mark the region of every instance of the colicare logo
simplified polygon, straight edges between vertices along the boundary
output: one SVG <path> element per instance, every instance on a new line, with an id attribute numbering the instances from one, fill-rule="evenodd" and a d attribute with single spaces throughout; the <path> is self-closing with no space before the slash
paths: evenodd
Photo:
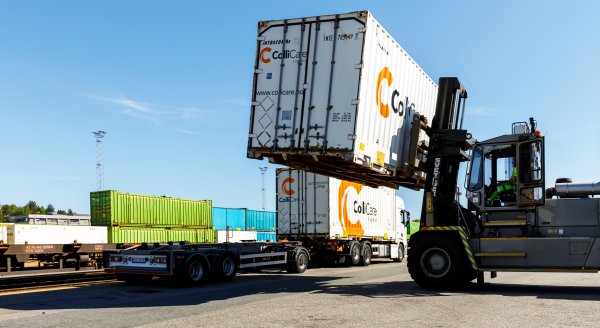
<path id="1" fill-rule="evenodd" d="M 387 86 L 389 87 L 393 81 L 393 77 L 388 67 L 384 67 L 380 72 L 377 79 L 376 90 L 376 100 L 379 111 L 383 118 L 387 118 L 389 115 L 389 105 L 383 102 L 381 98 L 382 94 L 382 85 L 383 80 L 387 80 Z"/>
<path id="2" fill-rule="evenodd" d="M 287 178 L 285 179 L 284 179 L 281 185 L 282 190 L 285 194 L 289 196 L 293 196 L 295 193 L 295 191 L 290 187 L 291 183 L 294 183 L 296 179 L 292 178 Z"/>
<path id="3" fill-rule="evenodd" d="M 380 115 L 384 118 L 388 118 L 390 115 L 390 103 L 394 113 L 398 114 L 400 116 L 404 115 L 404 110 L 405 106 L 414 107 L 414 104 L 410 103 L 407 96 L 404 101 L 400 100 L 400 93 L 396 88 L 392 92 L 389 103 L 384 101 L 383 96 L 384 80 L 388 88 L 392 85 L 394 79 L 392 73 L 388 67 L 384 67 L 379 73 L 377 78 L 375 94 L 375 99 Z"/>
<path id="4" fill-rule="evenodd" d="M 260 60 L 264 63 L 270 63 L 272 59 L 268 58 L 268 54 L 272 51 L 272 48 L 268 47 L 264 47 L 260 52 Z"/>
<path id="5" fill-rule="evenodd" d="M 353 193 L 360 194 L 363 186 L 360 184 L 346 181 L 342 181 L 339 188 L 338 195 L 338 216 L 345 236 L 353 236 L 360 237 L 364 235 L 364 230 L 360 221 L 354 216 L 355 222 L 353 222 L 349 216 L 348 203 L 349 198 Z M 357 211 L 356 200 L 353 204 L 353 213 L 359 213 Z"/>

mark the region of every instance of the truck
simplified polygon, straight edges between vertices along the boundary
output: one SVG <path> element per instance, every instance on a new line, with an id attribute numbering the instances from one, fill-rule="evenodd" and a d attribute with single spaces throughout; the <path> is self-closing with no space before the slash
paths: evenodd
<path id="1" fill-rule="evenodd" d="M 407 232 L 406 225 L 410 215 L 404 208 L 404 201 L 395 194 L 395 190 L 387 187 L 373 188 L 357 183 L 295 169 L 276 169 L 277 221 L 277 232 L 280 240 L 300 241 L 308 250 L 312 259 L 323 264 L 345 263 L 347 264 L 368 266 L 373 258 L 387 258 L 400 262 L 404 259 L 407 246 Z"/>
<path id="2" fill-rule="evenodd" d="M 288 242 L 230 242 L 224 243 L 173 244 L 139 244 L 126 249 L 107 250 L 103 253 L 105 272 L 114 273 L 119 280 L 130 282 L 141 282 L 157 277 L 165 278 L 192 285 L 198 285 L 210 279 L 227 282 L 234 279 L 238 271 L 242 269 L 247 270 L 269 268 L 281 268 L 293 273 L 303 273 L 307 268 L 310 257 L 308 252 L 300 243 Z"/>

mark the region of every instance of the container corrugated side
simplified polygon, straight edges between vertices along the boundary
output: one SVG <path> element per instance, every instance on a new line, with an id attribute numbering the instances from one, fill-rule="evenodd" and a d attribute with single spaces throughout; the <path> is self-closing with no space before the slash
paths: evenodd
<path id="1" fill-rule="evenodd" d="M 437 97 L 437 85 L 368 12 L 355 12 L 346 14 L 263 22 L 259 25 L 248 146 L 248 158 L 268 157 L 274 162 L 296 168 L 302 168 L 343 179 L 358 180 L 371 184 L 385 184 L 396 187 L 400 182 L 391 182 L 384 177 L 395 176 L 413 179 L 405 184 L 422 182 L 422 176 L 415 177 L 414 162 L 408 158 L 409 144 L 417 144 L 417 140 L 411 140 L 410 135 L 413 119 L 416 113 L 424 116 L 430 121 L 434 114 Z M 426 142 L 427 136 L 421 132 L 418 140 Z M 335 165 L 338 170 L 330 170 L 331 165 Z"/>
<path id="2" fill-rule="evenodd" d="M 214 243 L 214 229 L 192 229 L 176 228 L 177 229 L 164 228 L 124 227 L 112 226 L 108 228 L 108 239 L 109 243 L 153 243 L 178 242 L 183 241 L 191 243 Z"/>
<path id="3" fill-rule="evenodd" d="M 274 232 L 276 228 L 276 211 L 249 210 L 246 211 L 246 230 L 252 230 L 270 232 Z"/>
<path id="4" fill-rule="evenodd" d="M 376 238 L 380 240 L 396 240 L 400 231 L 399 227 L 401 218 L 396 205 L 398 201 L 393 189 L 384 187 L 372 188 L 355 183 L 294 169 L 277 169 L 277 186 L 278 236 L 304 236 L 334 238 Z"/>
<path id="5" fill-rule="evenodd" d="M 19 245 L 24 244 L 70 244 L 75 242 L 85 244 L 107 243 L 107 228 L 98 226 L 69 226 L 47 225 L 16 224 L 8 227 L 8 234 L 7 238 L 9 244 Z"/>
<path id="6" fill-rule="evenodd" d="M 214 229 L 219 230 L 246 230 L 246 209 L 242 208 L 230 208 L 212 207 L 212 222 Z"/>
<path id="7" fill-rule="evenodd" d="M 90 195 L 91 217 L 93 225 L 136 226 L 169 227 L 188 227 L 207 228 L 212 226 L 212 202 L 208 200 L 200 200 L 196 201 L 165 197 L 130 194 L 112 190 L 93 192 Z"/>
<path id="8" fill-rule="evenodd" d="M 257 241 L 269 242 L 273 242 L 277 241 L 277 236 L 275 232 L 269 232 L 261 231 L 257 231 Z"/>

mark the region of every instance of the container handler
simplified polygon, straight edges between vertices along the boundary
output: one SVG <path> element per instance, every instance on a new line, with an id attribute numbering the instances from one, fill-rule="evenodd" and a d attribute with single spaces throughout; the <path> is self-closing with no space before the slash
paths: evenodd
<path id="1" fill-rule="evenodd" d="M 408 267 L 410 275 L 417 284 L 428 289 L 458 288 L 475 279 L 483 284 L 483 272 L 490 271 L 492 279 L 500 271 L 583 272 L 598 272 L 600 265 L 600 198 L 593 197 L 600 194 L 600 183 L 574 183 L 569 179 L 557 179 L 554 188 L 545 189 L 544 168 L 544 138 L 536 128 L 536 121 L 532 118 L 527 122 L 513 123 L 512 133 L 477 142 L 462 126 L 465 103 L 467 92 L 457 78 L 440 78 L 436 111 L 431 125 L 420 124 L 430 138 L 429 146 L 418 150 L 427 153 L 427 161 L 417 168 L 426 173 L 420 230 L 412 235 L 409 242 Z M 458 200 L 457 183 L 460 163 L 467 163 L 466 208 Z"/>

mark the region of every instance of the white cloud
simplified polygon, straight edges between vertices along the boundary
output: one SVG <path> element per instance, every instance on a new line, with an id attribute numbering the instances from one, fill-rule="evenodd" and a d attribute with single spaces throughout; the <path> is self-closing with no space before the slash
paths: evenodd
<path id="1" fill-rule="evenodd" d="M 207 111 L 193 106 L 189 107 L 177 107 L 148 103 L 135 100 L 123 96 L 117 97 L 112 97 L 90 96 L 92 98 L 115 105 L 121 109 L 119 113 L 149 122 L 156 125 L 165 125 L 168 121 L 187 120 L 197 120 L 202 119 Z"/>

